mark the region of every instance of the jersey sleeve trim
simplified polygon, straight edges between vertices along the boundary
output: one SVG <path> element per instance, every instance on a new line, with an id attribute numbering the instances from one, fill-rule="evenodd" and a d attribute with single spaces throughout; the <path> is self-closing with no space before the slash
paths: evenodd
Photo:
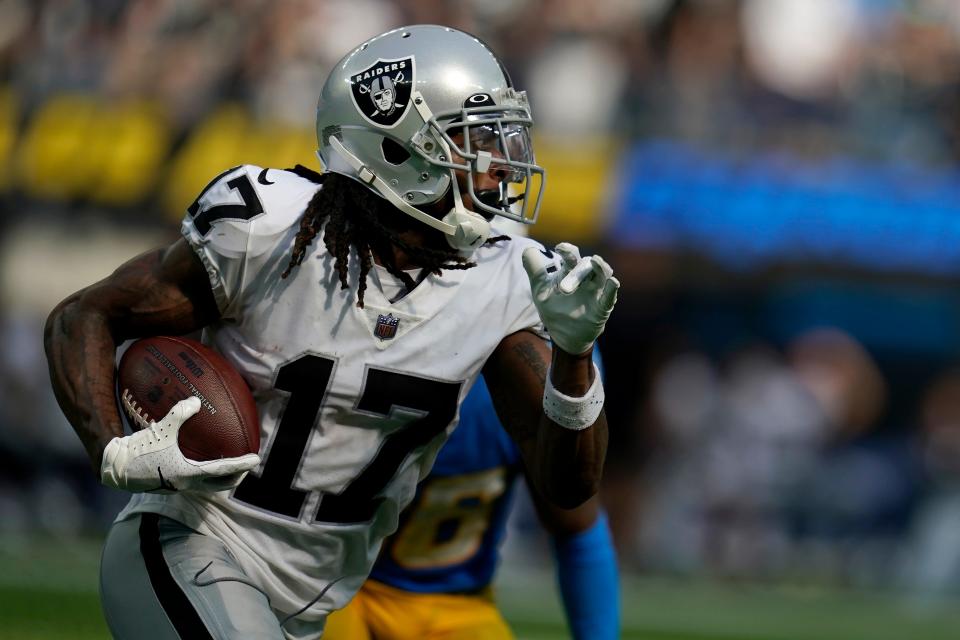
<path id="1" fill-rule="evenodd" d="M 182 234 L 188 244 L 201 261 L 206 272 L 218 309 L 223 316 L 229 305 L 230 301 L 226 291 L 223 279 L 216 265 L 210 258 L 206 249 L 192 238 L 189 230 L 183 229 Z"/>
<path id="2" fill-rule="evenodd" d="M 229 310 L 244 288 L 253 225 L 265 212 L 261 199 L 252 183 L 251 178 L 261 168 L 251 165 L 242 165 L 224 171 L 210 182 L 187 210 L 181 228 L 182 235 L 200 259 L 207 274 L 216 303 L 222 316 L 230 316 Z"/>

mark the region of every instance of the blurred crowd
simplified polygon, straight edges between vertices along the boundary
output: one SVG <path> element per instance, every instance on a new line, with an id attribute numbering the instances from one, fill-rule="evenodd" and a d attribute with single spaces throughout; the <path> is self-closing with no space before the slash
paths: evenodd
<path id="1" fill-rule="evenodd" d="M 318 89 L 330 68 L 354 43 L 390 27 L 415 22 L 446 23 L 481 35 L 503 57 L 517 84 L 531 93 L 541 134 L 572 138 L 593 134 L 668 137 L 733 148 L 777 147 L 819 154 L 840 150 L 885 157 L 895 155 L 948 164 L 956 158 L 960 9 L 948 0 L 602 0 L 585 5 L 574 0 L 397 0 L 196 0 L 1 0 L 0 79 L 16 92 L 27 114 L 54 95 L 69 92 L 91 92 L 110 100 L 149 99 L 157 102 L 180 135 L 225 100 L 237 99 L 250 106 L 258 117 L 310 127 Z"/>
<path id="2" fill-rule="evenodd" d="M 616 231 L 645 214 L 614 196 L 632 184 L 617 160 L 630 150 L 665 141 L 732 157 L 794 157 L 815 165 L 841 157 L 868 166 L 909 165 L 920 183 L 934 175 L 960 184 L 960 4 L 952 0 L 364 0 L 0 0 L 0 235 L 0 399 L 0 534 L 101 532 L 124 497 L 98 489 L 78 441 L 58 411 L 48 386 L 40 338 L 44 318 L 65 279 L 50 264 L 85 275 L 91 264 L 109 270 L 110 246 L 174 237 L 178 214 L 193 195 L 213 174 L 249 158 L 236 148 L 196 151 L 213 133 L 240 146 L 259 135 L 273 153 L 280 137 L 262 135 L 262 125 L 294 132 L 286 157 L 312 166 L 310 141 L 316 97 L 325 75 L 350 46 L 390 27 L 419 22 L 448 24 L 477 34 L 501 54 L 517 85 L 530 93 L 540 145 L 552 150 L 547 167 L 555 189 L 596 191 L 595 200 L 546 201 L 535 236 L 574 241 L 607 254 L 623 282 L 621 301 L 602 343 L 607 363 L 612 447 L 604 493 L 624 568 L 640 571 L 960 592 L 960 317 L 951 274 L 921 279 L 914 273 L 792 261 L 727 272 L 693 250 L 631 241 Z M 881 298 L 874 315 L 857 322 L 816 305 L 823 282 Z M 111 117 L 97 123 L 96 145 L 59 122 L 73 122 L 91 96 Z M 183 175 L 190 182 L 164 201 L 162 176 Z M 784 287 L 814 291 L 792 306 L 775 297 Z M 116 105 L 145 105 L 132 120 L 112 119 Z M 87 233 L 119 222 L 123 228 L 93 241 Z M 906 291 L 923 291 L 927 304 L 915 305 Z M 243 116 L 224 112 L 224 105 L 241 105 Z M 99 191 L 76 186 L 103 179 Z M 103 156 L 124 165 L 95 164 Z"/>

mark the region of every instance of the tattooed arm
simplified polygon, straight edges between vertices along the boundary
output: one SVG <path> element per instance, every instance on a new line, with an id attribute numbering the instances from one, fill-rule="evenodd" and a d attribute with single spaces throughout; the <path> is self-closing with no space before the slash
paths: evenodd
<path id="1" fill-rule="evenodd" d="M 562 393 L 576 398 L 588 392 L 595 374 L 590 351 L 580 355 L 572 355 L 556 348 L 551 353 L 548 344 L 531 332 L 520 331 L 505 338 L 487 362 L 483 372 L 500 419 L 521 450 L 529 479 L 541 494 L 557 506 L 568 509 L 580 505 L 598 491 L 607 444 L 607 423 L 603 412 L 591 426 L 581 431 L 574 431 L 557 425 L 544 415 L 542 405 L 545 380 L 549 368 L 554 386 Z"/>
<path id="2" fill-rule="evenodd" d="M 123 436 L 123 429 L 114 396 L 114 372 L 116 347 L 126 339 L 151 335 L 188 333 L 214 321 L 219 315 L 203 265 L 185 241 L 181 240 L 168 248 L 147 252 L 120 266 L 111 276 L 68 297 L 52 311 L 45 326 L 44 341 L 53 388 L 59 404 L 80 438 L 99 478 L 103 449 L 114 436 Z"/>

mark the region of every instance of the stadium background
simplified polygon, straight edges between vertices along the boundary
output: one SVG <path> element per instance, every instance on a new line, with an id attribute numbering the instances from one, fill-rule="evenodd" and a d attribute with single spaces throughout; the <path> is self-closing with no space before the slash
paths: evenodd
<path id="1" fill-rule="evenodd" d="M 446 23 L 478 34 L 502 55 L 518 86 L 529 91 L 537 123 L 536 151 L 550 178 L 535 236 L 547 242 L 569 240 L 607 256 L 623 282 L 621 300 L 601 344 L 607 361 L 611 448 L 604 490 L 624 573 L 624 637 L 665 639 L 956 638 L 960 596 L 960 224 L 960 4 L 950 0 L 517 0 L 236 0 L 0 0 L 0 638 L 105 638 L 95 592 L 99 540 L 124 497 L 96 485 L 77 439 L 58 411 L 49 388 L 41 343 L 42 320 L 56 302 L 140 251 L 175 238 L 181 213 L 212 175 L 243 162 L 280 167 L 313 163 L 315 97 L 329 68 L 351 45 L 387 28 L 413 22 Z M 542 535 L 524 503 L 519 504 L 498 591 L 520 638 L 555 638 L 564 634 Z"/>

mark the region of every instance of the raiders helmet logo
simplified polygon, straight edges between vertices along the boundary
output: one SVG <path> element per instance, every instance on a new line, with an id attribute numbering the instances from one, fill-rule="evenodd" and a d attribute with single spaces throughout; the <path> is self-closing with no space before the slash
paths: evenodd
<path id="1" fill-rule="evenodd" d="M 407 58 L 387 60 L 379 59 L 365 70 L 352 74 L 350 78 L 352 98 L 355 106 L 365 119 L 375 125 L 385 128 L 392 128 L 403 118 L 410 106 L 410 100 L 415 74 L 415 61 L 413 56 Z"/>

